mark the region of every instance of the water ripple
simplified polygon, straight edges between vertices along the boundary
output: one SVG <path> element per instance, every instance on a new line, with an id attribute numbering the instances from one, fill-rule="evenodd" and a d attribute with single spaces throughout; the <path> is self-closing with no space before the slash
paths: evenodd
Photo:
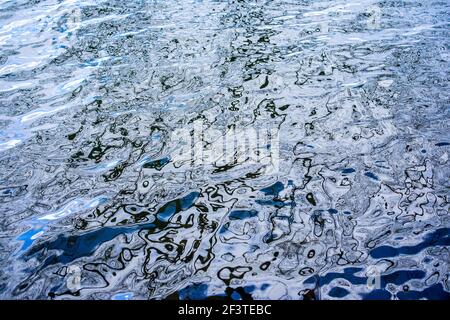
<path id="1" fill-rule="evenodd" d="M 430 1 L 327 0 L 323 1 L 260 0 L 238 1 L 99 1 L 0 1 L 0 206 L 1 222 L 0 297 L 8 299 L 235 299 L 449 299 L 449 103 L 448 2 Z M 233 140 L 234 153 L 205 163 L 196 163 L 198 153 L 207 158 L 241 128 L 254 132 L 261 144 L 252 150 Z M 266 128 L 271 133 L 261 142 L 261 135 Z M 198 128 L 206 129 L 197 141 Z M 73 286 L 74 273 L 80 281 Z"/>

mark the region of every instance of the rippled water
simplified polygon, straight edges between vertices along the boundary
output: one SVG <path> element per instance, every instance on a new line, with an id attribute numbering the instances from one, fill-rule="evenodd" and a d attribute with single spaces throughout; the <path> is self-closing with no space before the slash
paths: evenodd
<path id="1" fill-rule="evenodd" d="M 1 0 L 0 7 L 0 221 L 1 226 L 0 297 L 8 299 L 163 299 L 200 299 L 208 297 L 230 297 L 234 299 L 450 299 L 449 276 L 450 221 L 449 216 L 449 12 L 449 1 L 387 0 L 205 1 L 78 1 Z M 235 128 L 276 130 L 278 167 L 265 170 L 268 165 L 243 159 L 219 166 L 215 163 L 197 165 L 177 159 L 182 140 L 173 132 L 194 132 L 197 124 L 224 133 Z M 206 134 L 200 142 L 207 146 L 214 142 Z"/>

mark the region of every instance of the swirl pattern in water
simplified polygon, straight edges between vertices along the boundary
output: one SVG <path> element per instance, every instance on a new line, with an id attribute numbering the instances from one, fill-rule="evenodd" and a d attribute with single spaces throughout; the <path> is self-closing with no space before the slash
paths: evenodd
<path id="1" fill-rule="evenodd" d="M 6 299 L 166 299 L 450 299 L 449 132 L 449 1 L 404 0 L 250 0 L 246 1 L 180 0 L 116 1 L 0 0 L 0 297 Z"/>

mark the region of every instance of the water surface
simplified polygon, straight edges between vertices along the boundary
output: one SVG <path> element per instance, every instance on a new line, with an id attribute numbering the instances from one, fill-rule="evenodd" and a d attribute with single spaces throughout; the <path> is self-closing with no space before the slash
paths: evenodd
<path id="1" fill-rule="evenodd" d="M 57 1 L 1 0 L 0 13 L 0 297 L 7 299 L 198 299 L 210 297 L 246 299 L 449 299 L 450 194 L 449 189 L 449 1 L 334 0 L 264 1 L 155 0 L 151 1 Z M 250 162 L 237 150 L 238 161 L 224 165 L 213 163 L 199 165 L 179 158 L 183 140 L 176 132 L 194 132 L 198 120 L 203 127 L 226 133 L 234 129 L 270 129 L 277 134 L 279 166 L 266 170 L 274 162 Z M 201 145 L 210 146 L 215 140 L 205 134 Z"/>

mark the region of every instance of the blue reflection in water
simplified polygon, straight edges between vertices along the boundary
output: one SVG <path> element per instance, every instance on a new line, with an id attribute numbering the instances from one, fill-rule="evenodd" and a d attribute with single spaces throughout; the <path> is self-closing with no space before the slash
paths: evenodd
<path id="1" fill-rule="evenodd" d="M 22 241 L 23 241 L 22 248 L 21 246 L 20 251 L 25 251 L 33 244 L 37 237 L 38 236 L 44 232 L 44 227 L 33 227 L 33 228 L 25 232 L 18 237 L 17 236 L 17 240 Z"/>
<path id="2" fill-rule="evenodd" d="M 115 294 L 112 298 L 112 300 L 132 300 L 133 298 L 133 294 L 132 292 L 128 292 L 126 293 L 119 293 Z"/>
<path id="3" fill-rule="evenodd" d="M 370 251 L 370 255 L 374 258 L 383 258 L 394 257 L 398 256 L 402 254 L 409 255 L 413 255 L 418 253 L 425 249 L 430 247 L 441 246 L 450 246 L 450 228 L 441 228 L 427 234 L 422 242 L 416 245 L 410 246 L 394 247 L 385 245 L 377 247 Z"/>
<path id="4" fill-rule="evenodd" d="M 73 235 L 69 236 L 60 234 L 56 239 L 38 244 L 29 250 L 25 255 L 29 257 L 45 248 L 47 250 L 57 250 L 63 253 L 56 255 L 54 254 L 49 256 L 42 265 L 42 269 L 53 264 L 60 263 L 67 264 L 78 258 L 91 255 L 95 251 L 98 246 L 115 238 L 119 235 L 133 233 L 140 230 L 146 230 L 150 233 L 157 229 L 165 227 L 172 216 L 176 213 L 190 208 L 198 197 L 199 192 L 192 192 L 184 197 L 169 202 L 160 208 L 156 214 L 157 222 L 138 225 L 133 225 L 118 227 L 103 227 L 97 230 L 78 235 Z"/>

